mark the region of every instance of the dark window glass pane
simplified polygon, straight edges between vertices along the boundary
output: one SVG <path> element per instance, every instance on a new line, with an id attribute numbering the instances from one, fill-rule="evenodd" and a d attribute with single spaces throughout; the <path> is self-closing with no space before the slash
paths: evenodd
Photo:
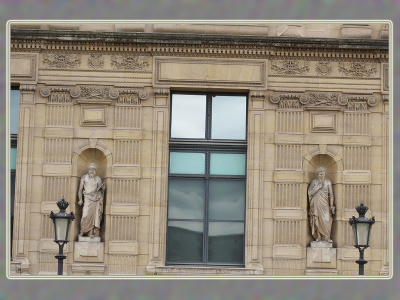
<path id="1" fill-rule="evenodd" d="M 17 152 L 17 148 L 11 148 L 10 151 L 10 168 L 11 170 L 15 170 L 16 168 Z"/>
<path id="2" fill-rule="evenodd" d="M 233 181 L 225 180 L 210 180 L 209 185 L 209 218 L 212 220 L 244 220 L 245 214 L 245 187 L 246 185 L 245 180 L 237 180 Z"/>
<path id="3" fill-rule="evenodd" d="M 246 140 L 246 96 L 216 96 L 212 98 L 212 119 L 211 138 L 214 139 Z"/>
<path id="4" fill-rule="evenodd" d="M 177 152 L 170 152 L 170 174 L 205 174 L 205 153 L 199 153 Z"/>
<path id="5" fill-rule="evenodd" d="M 205 138 L 206 116 L 206 95 L 191 95 L 173 94 L 172 97 L 171 129 L 171 138 L 192 138 L 203 139 Z"/>
<path id="6" fill-rule="evenodd" d="M 175 221 L 168 221 L 167 248 L 167 262 L 202 262 L 203 236 L 203 222 Z"/>
<path id="7" fill-rule="evenodd" d="M 244 259 L 244 223 L 240 222 L 209 222 L 209 235 L 208 242 L 209 240 L 208 259 L 209 262 L 227 263 L 243 263 Z"/>
<path id="8" fill-rule="evenodd" d="M 18 90 L 11 90 L 10 97 L 10 133 L 13 134 L 17 134 L 18 132 L 18 125 L 19 109 L 19 105 L 20 91 Z"/>
<path id="9" fill-rule="evenodd" d="M 246 154 L 234 153 L 211 153 L 210 158 L 210 174 L 215 175 L 245 175 L 246 171 Z"/>
<path id="10" fill-rule="evenodd" d="M 205 181 L 201 179 L 181 179 L 169 178 L 169 194 L 168 219 L 203 219 L 204 214 L 205 192 Z"/>

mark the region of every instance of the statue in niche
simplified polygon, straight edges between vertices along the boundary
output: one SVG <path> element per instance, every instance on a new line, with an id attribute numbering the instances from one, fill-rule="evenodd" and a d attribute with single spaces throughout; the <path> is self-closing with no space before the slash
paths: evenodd
<path id="1" fill-rule="evenodd" d="M 332 242 L 331 238 L 331 232 L 333 216 L 335 213 L 334 198 L 331 180 L 325 178 L 325 168 L 321 167 L 317 169 L 318 178 L 311 181 L 308 190 L 310 208 L 309 212 L 311 231 L 312 236 L 317 242 L 320 241 Z"/>
<path id="2" fill-rule="evenodd" d="M 78 192 L 78 196 L 79 200 L 78 204 L 82 206 L 83 203 L 81 226 L 79 237 L 84 236 L 99 237 L 100 229 L 100 224 L 102 216 L 105 185 L 104 182 L 102 182 L 100 177 L 96 175 L 97 167 L 95 163 L 90 163 L 88 169 L 88 174 L 82 176 Z"/>

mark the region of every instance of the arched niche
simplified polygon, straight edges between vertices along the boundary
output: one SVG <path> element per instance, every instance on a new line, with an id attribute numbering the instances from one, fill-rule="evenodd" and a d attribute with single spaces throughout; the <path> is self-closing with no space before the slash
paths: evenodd
<path id="1" fill-rule="evenodd" d="M 343 168 L 342 167 L 342 160 L 332 151 L 326 151 L 324 154 L 319 151 L 314 151 L 313 153 L 309 153 L 305 158 L 303 167 L 306 174 L 307 182 L 307 191 L 311 181 L 317 177 L 317 169 L 321 167 L 325 168 L 325 178 L 330 180 L 332 184 L 336 208 L 337 207 L 337 203 L 340 198 L 340 193 L 338 193 L 338 185 L 341 185 L 342 181 Z M 333 217 L 333 222 L 331 234 L 331 238 L 333 241 L 333 247 L 336 247 L 338 239 L 337 223 L 336 214 Z M 308 214 L 309 210 L 309 203 L 308 194 L 304 196 L 307 200 L 307 237 L 306 242 L 308 247 L 312 240 Z"/>
<path id="2" fill-rule="evenodd" d="M 73 159 L 73 172 L 76 179 L 76 188 L 75 186 L 76 199 L 75 208 L 76 220 L 74 223 L 74 240 L 77 241 L 80 230 L 80 223 L 82 216 L 82 207 L 78 203 L 78 192 L 80 181 L 82 176 L 88 173 L 88 168 L 89 164 L 94 163 L 97 165 L 96 175 L 100 177 L 103 182 L 106 182 L 106 191 L 104 195 L 103 208 L 103 216 L 101 221 L 100 230 L 100 235 L 101 241 L 105 241 L 105 230 L 104 230 L 106 226 L 105 221 L 105 217 L 107 197 L 108 192 L 107 191 L 108 186 L 107 183 L 107 179 L 110 175 L 108 171 L 111 161 L 110 155 L 106 155 L 103 151 L 106 150 L 105 153 L 111 153 L 105 149 L 93 148 L 88 145 L 83 145 L 75 151 Z"/>

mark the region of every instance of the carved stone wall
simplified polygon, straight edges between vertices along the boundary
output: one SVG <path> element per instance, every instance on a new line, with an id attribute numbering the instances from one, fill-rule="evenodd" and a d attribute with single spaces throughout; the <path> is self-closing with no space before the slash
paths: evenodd
<path id="1" fill-rule="evenodd" d="M 70 275 L 232 275 L 301 276 L 305 274 L 307 249 L 311 241 L 307 207 L 307 189 L 317 167 L 325 166 L 335 194 L 337 212 L 333 224 L 333 247 L 337 249 L 337 272 L 342 276 L 355 275 L 357 254 L 348 220 L 362 200 L 370 209 L 367 216 L 375 216 L 370 248 L 367 253 L 366 275 L 388 275 L 391 268 L 389 230 L 388 156 L 389 152 L 389 95 L 388 50 L 381 40 L 373 38 L 355 45 L 348 39 L 342 41 L 348 47 L 341 47 L 336 41 L 341 37 L 355 37 L 378 36 L 383 28 L 374 26 L 336 26 L 324 44 L 306 36 L 322 36 L 322 29 L 311 26 L 285 25 L 245 27 L 255 33 L 253 38 L 240 36 L 230 39 L 228 27 L 213 27 L 220 36 L 207 34 L 211 27 L 187 27 L 204 34 L 201 41 L 185 34 L 186 42 L 176 37 L 184 28 L 158 23 L 150 30 L 138 25 L 136 33 L 120 32 L 121 24 L 111 27 L 117 32 L 99 33 L 103 40 L 93 40 L 89 33 L 86 40 L 62 39 L 55 23 L 49 32 L 55 40 L 42 39 L 38 30 L 14 31 L 11 37 L 11 75 L 13 84 L 19 84 L 21 92 L 19 119 L 14 227 L 12 256 L 15 264 L 19 264 L 21 274 L 44 275 L 56 273 L 54 234 L 49 214 L 57 209 L 55 204 L 63 195 L 78 218 L 81 210 L 77 203 L 77 193 L 80 177 L 87 172 L 88 163 L 98 163 L 98 175 L 107 183 L 101 239 L 104 246 L 95 261 L 77 260 L 74 254 L 79 228 L 79 218 L 73 224 L 70 240 L 64 251 L 67 255 L 64 273 Z M 165 266 L 170 110 L 170 93 L 179 90 L 237 92 L 248 93 L 245 256 L 245 268 Z M 83 26 L 71 28 L 78 37 Z"/>

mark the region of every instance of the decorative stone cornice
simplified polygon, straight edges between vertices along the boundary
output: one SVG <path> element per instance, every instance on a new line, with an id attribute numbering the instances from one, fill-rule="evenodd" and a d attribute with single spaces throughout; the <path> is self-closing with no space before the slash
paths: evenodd
<path id="1" fill-rule="evenodd" d="M 21 92 L 32 92 L 36 91 L 36 87 L 38 86 L 35 85 L 20 85 L 20 87 L 19 88 Z"/>
<path id="2" fill-rule="evenodd" d="M 136 32 L 96 32 L 92 31 L 60 30 L 11 29 L 11 39 L 27 40 L 68 41 L 73 41 L 74 45 L 78 41 L 90 42 L 125 43 L 148 44 L 188 44 L 199 45 L 204 44 L 245 45 L 254 45 L 279 47 L 314 48 L 330 48 L 353 49 L 377 49 L 388 50 L 389 41 L 385 39 L 342 38 L 316 38 L 294 37 L 277 37 L 261 35 L 242 35 L 220 34 L 199 34 L 177 33 L 158 33 Z"/>
<path id="3" fill-rule="evenodd" d="M 170 89 L 164 88 L 154 88 L 153 92 L 155 96 L 168 96 L 170 92 Z"/>

